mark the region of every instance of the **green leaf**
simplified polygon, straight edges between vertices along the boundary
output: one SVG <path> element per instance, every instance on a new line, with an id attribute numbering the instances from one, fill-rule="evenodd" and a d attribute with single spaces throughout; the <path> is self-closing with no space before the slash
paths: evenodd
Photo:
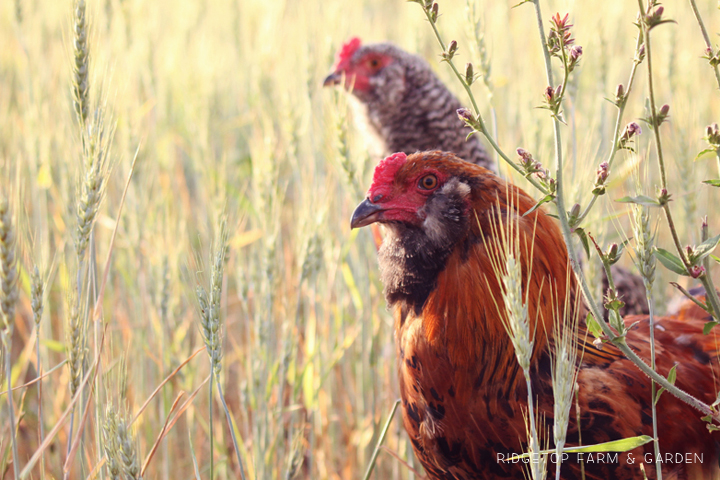
<path id="1" fill-rule="evenodd" d="M 707 321 L 703 328 L 703 333 L 704 335 L 708 335 L 713 327 L 717 325 L 718 325 L 719 322 L 715 321 L 709 321 L 708 323 Z"/>
<path id="2" fill-rule="evenodd" d="M 712 179 L 710 180 L 706 180 L 702 182 L 702 183 L 710 185 L 716 187 L 720 187 L 720 180 L 716 179 Z"/>
<path id="3" fill-rule="evenodd" d="M 631 437 L 623 439 L 606 442 L 598 444 L 579 447 L 574 447 L 564 448 L 562 452 L 573 453 L 584 453 L 607 452 L 624 452 L 629 451 L 646 444 L 653 440 L 653 438 L 647 435 L 639 435 L 641 436 Z M 550 450 L 552 453 L 554 450 Z"/>
<path id="4" fill-rule="evenodd" d="M 565 453 L 586 453 L 625 452 L 629 451 L 651 442 L 653 438 L 647 435 L 642 435 L 633 437 L 596 444 L 578 447 L 569 447 L 561 449 Z M 525 453 L 526 454 L 515 455 L 503 461 L 514 461 L 525 458 L 529 458 L 531 454 Z M 539 454 L 551 454 L 557 451 L 553 449 L 551 450 L 541 450 Z"/>
<path id="5" fill-rule="evenodd" d="M 670 370 L 667 377 L 668 381 L 671 385 L 674 385 L 676 380 L 676 368 L 677 364 L 674 364 L 672 368 Z"/>
<path id="6" fill-rule="evenodd" d="M 660 203 L 656 200 L 648 196 L 644 195 L 639 195 L 635 197 L 626 196 L 616 200 L 617 202 L 624 203 L 631 203 L 649 207 L 659 207 Z"/>
<path id="7" fill-rule="evenodd" d="M 668 382 L 672 385 L 674 385 L 676 380 L 676 368 L 677 364 L 674 364 L 672 368 L 670 370 L 667 377 Z M 661 395 L 666 389 L 662 387 L 658 390 L 654 403 L 657 404 Z"/>
<path id="8" fill-rule="evenodd" d="M 588 328 L 592 334 L 595 338 L 602 338 L 603 332 L 600 326 L 594 318 L 592 314 L 588 313 L 586 320 L 586 324 Z"/>
<path id="9" fill-rule="evenodd" d="M 682 261 L 676 256 L 664 249 L 657 247 L 655 247 L 656 258 L 668 269 L 680 275 L 689 276 Z"/>
<path id="10" fill-rule="evenodd" d="M 41 345 L 45 346 L 50 350 L 57 353 L 65 353 L 65 343 L 49 339 L 41 339 L 40 341 Z"/>
<path id="11" fill-rule="evenodd" d="M 709 238 L 699 245 L 694 248 L 694 256 L 697 261 L 701 260 L 712 252 L 720 242 L 720 235 L 710 238 Z"/>
<path id="12" fill-rule="evenodd" d="M 707 148 L 698 153 L 694 159 L 694 161 L 697 161 L 701 157 L 707 154 L 712 153 L 716 153 L 716 149 L 714 148 Z"/>
<path id="13" fill-rule="evenodd" d="M 589 245 L 587 235 L 583 228 L 576 228 L 574 231 L 578 236 L 580 239 L 583 246 L 585 252 L 588 258 L 590 257 L 589 250 Z"/>
<path id="14" fill-rule="evenodd" d="M 553 200 L 554 200 L 555 196 L 550 194 L 548 194 L 540 200 L 533 207 L 523 214 L 523 217 L 528 215 L 538 209 L 542 204 L 547 203 Z"/>
<path id="15" fill-rule="evenodd" d="M 718 263 L 720 263 L 720 257 L 718 257 L 714 255 L 711 254 L 710 257 L 711 258 Z"/>

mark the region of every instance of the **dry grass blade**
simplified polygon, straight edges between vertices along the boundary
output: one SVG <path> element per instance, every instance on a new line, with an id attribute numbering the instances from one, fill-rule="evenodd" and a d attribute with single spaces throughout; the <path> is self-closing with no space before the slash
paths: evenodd
<path id="1" fill-rule="evenodd" d="M 75 456 L 76 451 L 82 440 L 84 428 L 91 410 L 90 406 L 94 395 L 94 389 L 90 389 L 90 393 L 84 407 L 84 413 L 80 423 L 79 423 L 76 436 L 71 446 L 70 452 L 63 466 L 63 472 L 66 477 L 69 473 Z"/>
<path id="2" fill-rule="evenodd" d="M 172 415 L 176 408 L 178 403 L 185 394 L 185 391 L 179 392 L 174 401 L 167 416 L 163 426 L 144 463 L 141 471 L 141 475 L 145 475 L 146 470 L 156 451 L 165 435 L 168 430 L 168 423 L 172 417 Z"/>
<path id="3" fill-rule="evenodd" d="M 129 186 L 133 175 L 138 156 L 140 146 L 138 145 L 133 159 L 123 191 L 117 213 L 115 224 L 111 238 L 108 251 L 101 283 L 95 307 L 94 316 L 98 320 L 100 313 L 101 307 L 109 272 L 112 255 L 114 248 L 114 244 L 118 228 L 120 224 L 120 218 Z"/>
<path id="4" fill-rule="evenodd" d="M 20 479 L 28 478 L 32 469 L 38 461 L 43 452 L 49 447 L 52 441 L 64 424 L 66 419 L 73 410 L 75 405 L 78 401 L 85 386 L 92 376 L 93 381 L 97 373 L 96 368 L 99 362 L 103 350 L 105 337 L 105 329 L 104 329 L 97 355 L 93 363 L 80 383 L 77 394 L 73 397 L 63 413 L 58 419 L 54 427 L 46 436 L 43 442 L 34 453 L 24 468 L 20 473 Z"/>
<path id="5" fill-rule="evenodd" d="M 194 352 L 186 359 L 174 370 L 162 381 L 143 404 L 139 410 L 135 415 L 130 423 L 131 426 L 142 413 L 148 405 L 151 400 L 155 397 L 166 383 L 173 377 L 191 360 L 197 355 L 205 349 L 205 347 L 200 347 Z"/>
<path id="6" fill-rule="evenodd" d="M 12 388 L 12 391 L 20 390 L 29 387 L 43 379 L 47 377 L 66 364 L 67 360 L 62 360 L 59 364 L 54 367 L 46 372 L 42 375 L 37 377 L 31 381 L 26 383 L 22 385 L 16 386 Z M 0 397 L 8 393 L 3 389 L 0 393 Z"/>

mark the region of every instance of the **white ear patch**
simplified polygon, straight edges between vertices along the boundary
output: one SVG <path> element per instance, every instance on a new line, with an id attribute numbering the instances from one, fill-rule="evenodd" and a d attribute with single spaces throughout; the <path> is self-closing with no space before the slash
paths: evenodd
<path id="1" fill-rule="evenodd" d="M 454 182 L 448 182 L 443 188 L 443 190 L 448 187 L 453 183 L 454 183 L 454 188 L 455 192 L 462 198 L 466 197 L 470 194 L 471 190 L 469 185 L 458 180 L 454 178 Z"/>
<path id="2" fill-rule="evenodd" d="M 471 192 L 470 186 L 456 178 L 452 178 L 444 185 L 439 190 L 436 194 L 423 208 L 420 213 L 425 216 L 423 223 L 423 229 L 430 240 L 436 245 L 441 244 L 446 242 L 448 237 L 450 224 L 448 222 L 455 223 L 459 222 L 461 213 L 456 204 L 458 197 L 464 200 Z"/>

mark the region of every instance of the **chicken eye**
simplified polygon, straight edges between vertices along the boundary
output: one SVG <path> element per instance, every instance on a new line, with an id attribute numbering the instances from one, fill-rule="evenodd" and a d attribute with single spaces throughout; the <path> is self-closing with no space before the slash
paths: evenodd
<path id="1" fill-rule="evenodd" d="M 419 188 L 426 190 L 430 190 L 434 189 L 437 185 L 438 181 L 436 175 L 430 174 L 421 178 L 419 182 Z"/>
<path id="2" fill-rule="evenodd" d="M 374 69 L 378 68 L 380 66 L 380 62 L 379 59 L 375 58 L 373 58 L 369 60 L 369 66 Z"/>

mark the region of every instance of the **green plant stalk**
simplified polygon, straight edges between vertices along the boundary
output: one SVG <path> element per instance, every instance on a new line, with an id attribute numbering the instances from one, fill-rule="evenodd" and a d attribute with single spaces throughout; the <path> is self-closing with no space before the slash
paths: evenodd
<path id="1" fill-rule="evenodd" d="M 694 296 L 683 287 L 675 282 L 671 282 L 670 284 L 680 291 L 687 299 L 691 301 L 700 308 L 706 312 L 711 315 L 711 313 L 706 305 L 701 302 Z"/>
<path id="2" fill-rule="evenodd" d="M 7 331 L 3 330 L 0 334 L 2 337 L 2 341 L 5 351 L 5 372 L 7 380 L 7 392 L 9 416 L 11 444 L 12 450 L 14 479 L 18 480 L 19 476 L 19 459 L 16 434 L 14 408 L 12 397 L 12 382 L 11 353 L 11 342 Z"/>
<path id="3" fill-rule="evenodd" d="M 214 468 L 214 447 L 213 424 L 213 387 L 214 375 L 215 374 L 211 373 L 209 391 L 209 429 L 210 451 L 210 480 L 214 480 L 213 472 Z"/>
<path id="4" fill-rule="evenodd" d="M 525 176 L 525 172 L 508 157 L 496 142 L 487 128 L 469 84 L 466 81 L 453 63 L 451 58 L 444 59 L 449 65 L 467 93 L 472 105 L 476 120 L 480 127 L 479 133 L 483 134 L 487 140 L 504 161 L 524 177 L 536 188 L 546 195 L 548 192 L 543 186 L 530 176 Z M 430 11 L 421 4 L 422 9 L 435 34 L 437 40 L 443 52 L 447 52 L 446 47 L 438 30 L 436 25 L 431 16 Z"/>
<path id="5" fill-rule="evenodd" d="M 604 319 L 601 311 L 594 299 L 583 273 L 575 251 L 571 246 L 572 237 L 564 202 L 564 187 L 562 181 L 562 163 L 561 140 L 558 120 L 554 118 L 555 134 L 559 175 L 556 179 L 558 187 L 556 200 L 558 207 L 558 215 L 562 234 L 566 244 L 571 265 L 583 293 L 594 317 L 609 340 L 621 350 L 629 360 L 633 362 L 644 373 L 672 394 L 705 415 L 711 415 L 716 422 L 720 423 L 720 414 L 714 411 L 710 406 L 670 383 L 666 378 L 656 372 L 641 359 L 626 343 L 624 337 L 616 335 Z M 543 45 L 543 51 L 547 61 L 550 57 L 546 44 L 541 21 L 539 27 Z M 534 0 L 537 14 L 541 18 L 538 0 Z M 552 79 L 552 73 L 547 71 L 548 79 Z"/>
<path id="6" fill-rule="evenodd" d="M 42 405 L 42 373 L 40 353 L 40 328 L 39 324 L 36 324 L 36 357 L 39 381 L 38 382 L 38 418 L 39 440 L 39 445 L 42 445 L 44 438 L 44 430 L 42 412 L 43 414 Z M 45 472 L 44 455 L 44 451 L 40 459 L 41 467 L 41 479 L 44 479 Z"/>
<path id="7" fill-rule="evenodd" d="M 369 480 L 373 470 L 381 447 L 383 443 L 388 431 L 397 409 L 401 401 L 400 399 L 396 400 L 381 432 L 377 442 L 374 450 L 371 456 L 367 469 L 363 477 L 363 480 Z"/>
<path id="8" fill-rule="evenodd" d="M 638 36 L 635 49 L 636 54 L 630 74 L 624 96 L 624 101 L 618 107 L 613 138 L 611 151 L 607 160 L 609 167 L 612 167 L 613 162 L 618 150 L 622 120 L 626 108 L 627 100 L 633 85 L 637 68 L 640 62 L 637 59 L 637 54 L 642 44 L 642 37 Z M 579 225 L 581 221 L 585 219 L 588 214 L 600 195 L 594 193 L 593 196 L 588 204 L 578 218 L 576 225 Z"/>
<path id="9" fill-rule="evenodd" d="M 705 42 L 707 48 L 712 51 L 712 45 L 707 31 L 703 21 L 696 4 L 695 0 L 689 0 L 692 9 L 699 26 Z M 718 85 L 720 88 L 720 70 L 717 65 L 714 65 L 713 68 Z"/>
<path id="10" fill-rule="evenodd" d="M 74 418 L 76 410 L 75 406 L 73 404 L 70 420 L 66 456 L 67 459 L 70 455 L 72 450 L 72 441 L 74 426 Z M 65 473 L 63 479 L 67 480 L 70 471 L 69 467 Z"/>
<path id="11" fill-rule="evenodd" d="M 662 480 L 662 462 L 657 461 L 661 456 L 657 426 L 656 388 L 657 389 L 655 381 L 651 379 L 651 402 L 653 426 L 653 439 L 657 476 L 657 480 Z M 651 368 L 656 371 L 655 343 L 654 328 L 654 303 L 652 291 L 649 285 L 645 285 L 649 310 L 650 348 L 651 346 Z"/>
<path id="12" fill-rule="evenodd" d="M 645 44 L 648 69 L 648 83 L 651 111 L 651 119 L 655 119 L 657 113 L 653 83 L 652 66 L 652 54 L 650 38 L 650 31 L 646 23 L 641 20 Z M 720 321 L 720 300 L 714 286 L 708 270 L 698 278 L 701 282 L 706 291 L 706 297 L 713 310 L 713 316 Z M 688 273 L 690 273 L 692 268 L 683 250 L 672 216 L 668 203 L 664 203 L 663 209 L 677 252 Z M 667 191 L 667 183 L 661 138 L 659 130 L 660 124 L 653 127 L 656 143 L 656 149 L 661 176 L 661 188 Z M 638 0 L 641 16 L 644 11 L 643 0 Z"/>
<path id="13" fill-rule="evenodd" d="M 551 58 L 547 44 L 545 33 L 544 34 L 543 20 L 540 7 L 539 0 L 531 0 L 535 7 L 537 25 L 540 36 L 542 48 L 542 52 L 543 52 L 546 70 L 546 76 L 549 87 L 553 85 L 553 75 L 552 71 Z"/>
<path id="14" fill-rule="evenodd" d="M 240 471 L 241 479 L 246 480 L 242 459 L 239 449 L 234 427 L 224 396 L 224 395 L 219 377 L 216 380 L 217 389 L 223 406 L 230 431 L 231 436 Z"/>

